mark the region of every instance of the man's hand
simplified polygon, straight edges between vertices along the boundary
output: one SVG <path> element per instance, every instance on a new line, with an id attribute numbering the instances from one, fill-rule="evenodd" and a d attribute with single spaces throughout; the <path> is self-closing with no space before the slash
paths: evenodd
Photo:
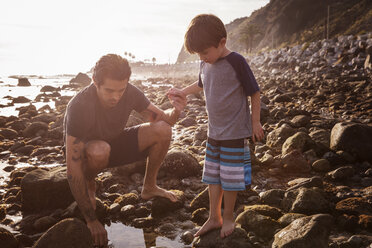
<path id="1" fill-rule="evenodd" d="M 171 103 L 177 111 L 181 112 L 185 107 L 187 103 L 186 94 L 181 90 L 176 88 L 172 88 L 168 90 L 167 95 Z"/>
<path id="2" fill-rule="evenodd" d="M 107 232 L 104 227 L 98 220 L 94 220 L 94 221 L 87 222 L 87 227 L 88 227 L 90 231 L 95 245 L 101 247 L 107 247 L 108 241 Z"/>
<path id="3" fill-rule="evenodd" d="M 252 139 L 254 143 L 257 141 L 259 141 L 263 139 L 264 137 L 264 132 L 262 126 L 260 122 L 253 122 L 252 125 Z"/>

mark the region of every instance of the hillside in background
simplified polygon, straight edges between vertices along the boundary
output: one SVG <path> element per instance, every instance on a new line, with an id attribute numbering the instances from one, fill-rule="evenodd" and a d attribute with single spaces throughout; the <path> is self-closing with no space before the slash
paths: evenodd
<path id="1" fill-rule="evenodd" d="M 237 19 L 226 25 L 228 36 L 228 47 L 233 50 L 245 54 L 252 52 L 257 52 L 263 50 L 279 48 L 286 46 L 290 46 L 323 39 L 327 37 L 331 39 L 340 35 L 353 35 L 366 33 L 372 31 L 372 0 L 366 0 L 271 0 L 268 4 L 260 9 L 253 12 L 250 16 Z M 193 61 L 199 58 L 195 55 L 189 55 L 182 47 L 178 57 L 177 62 Z M 329 21 L 327 25 L 327 16 Z"/>

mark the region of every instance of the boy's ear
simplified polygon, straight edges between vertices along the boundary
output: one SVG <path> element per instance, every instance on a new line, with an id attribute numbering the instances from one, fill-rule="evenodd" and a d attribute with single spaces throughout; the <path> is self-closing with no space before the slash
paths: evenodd
<path id="1" fill-rule="evenodd" d="M 220 45 L 225 46 L 226 44 L 227 39 L 226 38 L 222 38 L 220 41 Z"/>

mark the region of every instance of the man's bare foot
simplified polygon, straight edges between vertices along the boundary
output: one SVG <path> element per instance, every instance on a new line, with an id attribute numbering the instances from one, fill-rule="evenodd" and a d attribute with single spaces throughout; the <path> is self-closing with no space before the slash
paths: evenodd
<path id="1" fill-rule="evenodd" d="M 96 196 L 95 198 L 96 186 L 95 179 L 88 181 L 87 182 L 88 195 L 94 210 L 96 210 Z"/>
<path id="2" fill-rule="evenodd" d="M 224 220 L 222 226 L 220 234 L 221 238 L 224 238 L 228 236 L 234 231 L 235 227 L 235 222 L 233 221 Z"/>
<path id="3" fill-rule="evenodd" d="M 157 186 L 154 188 L 146 188 L 144 187 L 141 193 L 141 195 L 142 199 L 147 200 L 148 200 L 155 197 L 163 197 L 168 199 L 173 202 L 176 202 L 178 199 L 176 195 L 173 192 L 169 191 L 166 190 Z"/>
<path id="4" fill-rule="evenodd" d="M 198 231 L 199 232 L 196 232 L 194 236 L 197 237 L 202 235 L 210 231 L 221 227 L 222 225 L 222 219 L 218 220 L 219 219 L 208 219 Z"/>

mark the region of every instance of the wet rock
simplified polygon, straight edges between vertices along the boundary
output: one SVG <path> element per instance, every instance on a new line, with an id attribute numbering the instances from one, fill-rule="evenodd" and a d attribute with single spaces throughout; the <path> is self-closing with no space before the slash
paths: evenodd
<path id="1" fill-rule="evenodd" d="M 240 224 L 243 229 L 248 232 L 251 231 L 258 235 L 261 238 L 267 241 L 271 239 L 275 233 L 276 229 L 280 229 L 280 224 L 275 220 L 270 217 L 266 216 L 263 215 L 253 210 L 249 209 L 241 213 L 240 213 L 236 219 L 236 223 Z"/>
<path id="2" fill-rule="evenodd" d="M 337 217 L 337 226 L 340 230 L 344 230 L 352 232 L 357 228 L 358 228 L 358 217 L 354 215 L 350 215 L 344 214 Z"/>
<path id="3" fill-rule="evenodd" d="M 320 172 L 326 172 L 330 170 L 331 166 L 328 160 L 324 159 L 318 159 L 320 160 L 316 160 L 312 165 L 312 169 L 315 171 Z"/>
<path id="4" fill-rule="evenodd" d="M 17 86 L 21 86 L 23 87 L 27 86 L 31 86 L 31 84 L 27 78 L 18 78 L 18 82 Z"/>
<path id="5" fill-rule="evenodd" d="M 267 140 L 266 144 L 270 147 L 275 147 L 279 145 L 281 145 L 291 136 L 295 133 L 295 130 L 287 124 L 283 124 L 278 128 L 270 132 L 267 136 Z"/>
<path id="6" fill-rule="evenodd" d="M 152 227 L 154 225 L 155 221 L 152 217 L 147 217 L 145 218 L 137 218 L 133 219 L 132 223 L 134 227 L 139 228 L 145 228 Z"/>
<path id="7" fill-rule="evenodd" d="M 364 198 L 360 197 L 352 197 L 339 201 L 336 205 L 335 209 L 341 213 L 343 213 L 353 215 L 357 215 L 362 214 L 371 215 L 372 213 L 372 207 L 370 203 Z"/>
<path id="8" fill-rule="evenodd" d="M 301 187 L 308 188 L 316 187 L 319 188 L 323 188 L 323 179 L 317 176 L 313 176 L 315 177 L 307 178 L 298 178 L 287 183 L 291 187 L 286 190 L 289 191 L 296 189 L 303 188 Z"/>
<path id="9" fill-rule="evenodd" d="M 333 220 L 332 216 L 325 214 L 316 215 L 300 218 L 294 221 L 289 225 L 277 233 L 275 235 L 274 241 L 272 245 L 273 248 L 287 248 L 294 247 L 311 248 L 315 247 L 324 248 L 328 248 L 328 239 L 332 224 Z"/>
<path id="10" fill-rule="evenodd" d="M 212 247 L 225 248 L 232 248 L 230 247 L 239 248 L 251 248 L 253 247 L 248 240 L 246 231 L 242 228 L 236 227 L 231 235 L 227 236 L 228 237 L 222 238 L 220 236 L 220 229 L 217 229 L 209 232 L 197 238 L 193 244 L 193 248 L 208 248 Z"/>
<path id="11" fill-rule="evenodd" d="M 117 203 L 121 206 L 130 205 L 134 205 L 138 203 L 139 201 L 139 196 L 137 194 L 133 193 L 127 193 L 115 199 L 115 203 Z"/>
<path id="12" fill-rule="evenodd" d="M 290 212 L 299 213 L 305 214 L 308 215 L 319 213 L 328 213 L 330 210 L 330 205 L 328 201 L 327 201 L 323 191 L 318 188 L 310 188 L 312 189 L 304 188 L 300 188 L 297 196 L 291 207 Z"/>
<path id="13" fill-rule="evenodd" d="M 5 204 L 1 204 L 0 207 L 0 222 L 5 218 L 7 213 L 6 210 L 6 206 Z"/>
<path id="14" fill-rule="evenodd" d="M 24 103 L 31 102 L 31 100 L 23 96 L 18 96 L 20 97 L 13 98 L 12 102 L 13 104 L 18 103 Z"/>
<path id="15" fill-rule="evenodd" d="M 280 226 L 285 227 L 291 223 L 295 220 L 303 217 L 306 217 L 306 215 L 297 213 L 289 213 L 285 214 L 281 217 L 278 220 L 278 222 L 282 225 Z"/>
<path id="16" fill-rule="evenodd" d="M 195 197 L 191 202 L 190 204 L 190 208 L 191 210 L 195 210 L 200 208 L 204 208 L 209 209 L 209 198 L 208 187 L 205 188 L 205 189 L 196 196 Z"/>
<path id="17" fill-rule="evenodd" d="M 51 122 L 55 122 L 57 120 L 57 116 L 55 114 L 51 113 L 42 113 L 44 114 L 40 114 L 31 118 L 31 122 L 43 122 L 49 124 Z"/>
<path id="18" fill-rule="evenodd" d="M 330 145 L 330 132 L 323 129 L 317 129 L 319 130 L 315 130 L 309 133 L 309 135 L 313 141 L 314 141 L 319 144 L 323 145 L 325 147 L 329 147 Z"/>
<path id="19" fill-rule="evenodd" d="M 4 137 L 6 139 L 16 139 L 14 138 L 18 137 L 18 132 L 12 129 L 8 128 L 0 128 L 0 135 Z"/>
<path id="20" fill-rule="evenodd" d="M 192 176 L 199 176 L 201 173 L 202 168 L 199 164 L 197 160 L 190 154 L 188 152 L 177 150 L 170 150 L 166 156 L 160 169 L 160 171 L 162 171 L 166 173 L 167 174 L 180 179 Z"/>
<path id="21" fill-rule="evenodd" d="M 26 174 L 22 180 L 21 184 L 22 194 L 22 210 L 26 212 L 30 212 L 39 211 L 43 209 L 50 209 L 65 208 L 72 203 L 74 199 L 71 193 L 67 179 L 66 172 L 66 167 L 57 167 L 48 171 L 43 169 L 36 169 Z"/>
<path id="22" fill-rule="evenodd" d="M 58 91 L 61 89 L 59 88 L 48 85 L 44 86 L 40 89 L 40 92 L 53 92 Z"/>
<path id="23" fill-rule="evenodd" d="M 39 219 L 34 222 L 33 227 L 38 231 L 44 231 L 51 227 L 52 226 L 57 223 L 57 221 L 54 217 L 50 216 L 46 216 Z"/>
<path id="24" fill-rule="evenodd" d="M 120 209 L 120 213 L 121 217 L 126 218 L 130 217 L 131 216 L 135 215 L 135 211 L 136 209 L 134 205 L 126 205 Z"/>
<path id="25" fill-rule="evenodd" d="M 36 248 L 57 248 L 74 247 L 89 248 L 93 247 L 93 242 L 91 234 L 86 224 L 79 220 L 70 218 L 61 221 L 56 224 L 41 236 L 34 246 Z"/>
<path id="26" fill-rule="evenodd" d="M 70 85 L 72 85 L 76 84 L 80 86 L 86 86 L 90 84 L 92 80 L 91 79 L 87 74 L 83 73 L 79 72 L 81 73 L 77 73 L 79 74 L 75 76 L 76 77 L 70 80 Z"/>
<path id="27" fill-rule="evenodd" d="M 299 150 L 293 150 L 289 152 L 282 156 L 282 159 L 283 167 L 286 171 L 294 173 L 299 172 L 308 172 L 312 169 L 308 162 L 303 155 Z"/>
<path id="28" fill-rule="evenodd" d="M 298 115 L 294 117 L 291 121 L 292 126 L 296 128 L 302 127 L 306 127 L 310 122 L 310 117 L 306 115 Z"/>
<path id="29" fill-rule="evenodd" d="M 283 214 L 283 212 L 278 208 L 266 205 L 254 205 L 250 206 L 245 206 L 243 211 L 250 210 L 254 211 L 265 216 L 271 217 L 271 218 L 276 220 L 280 218 Z"/>
<path id="30" fill-rule="evenodd" d="M 188 127 L 196 125 L 197 123 L 195 119 L 190 117 L 187 117 L 183 119 L 178 122 L 178 124 L 184 126 L 184 127 Z"/>
<path id="31" fill-rule="evenodd" d="M 285 192 L 284 190 L 278 189 L 272 189 L 264 192 L 260 193 L 260 198 L 262 202 L 262 203 L 267 204 L 273 206 L 280 206 L 280 204 L 284 196 Z"/>
<path id="32" fill-rule="evenodd" d="M 119 212 L 120 212 L 121 208 L 120 204 L 116 203 L 110 205 L 109 210 L 110 214 L 115 214 Z"/>
<path id="33" fill-rule="evenodd" d="M 350 123 L 338 123 L 332 128 L 331 135 L 330 148 L 334 150 L 341 150 L 346 151 L 363 161 L 366 160 L 372 163 L 372 126 L 362 124 Z"/>
<path id="34" fill-rule="evenodd" d="M 328 173 L 327 176 L 332 179 L 337 181 L 341 181 L 346 180 L 350 178 L 354 175 L 354 168 L 351 166 L 343 166 L 339 168 Z"/>
<path id="35" fill-rule="evenodd" d="M 34 122 L 27 126 L 27 128 L 23 131 L 23 135 L 26 137 L 28 137 L 43 136 L 48 130 L 48 124 L 47 124 L 44 122 Z"/>
<path id="36" fill-rule="evenodd" d="M 138 217 L 146 217 L 150 215 L 151 213 L 151 209 L 148 208 L 144 206 L 140 206 L 140 207 L 135 209 L 135 216 Z"/>
<path id="37" fill-rule="evenodd" d="M 194 238 L 193 232 L 192 234 L 190 231 L 187 231 L 183 233 L 182 232 L 181 239 L 184 243 L 184 244 L 188 245 L 191 244 Z"/>
<path id="38" fill-rule="evenodd" d="M 298 150 L 302 152 L 306 151 L 316 146 L 314 141 L 307 134 L 303 132 L 297 132 L 292 136 L 287 139 L 284 143 L 282 147 L 282 154 L 284 155 L 294 150 Z"/>
<path id="39" fill-rule="evenodd" d="M 209 214 L 209 211 L 205 208 L 200 208 L 196 210 L 192 213 L 192 217 L 191 220 L 196 223 L 200 226 L 201 226 L 205 223 L 208 218 Z"/>
<path id="40" fill-rule="evenodd" d="M 153 201 L 151 209 L 152 216 L 156 218 L 156 217 L 160 217 L 173 212 L 174 211 L 183 207 L 185 199 L 184 193 L 182 191 L 176 190 L 170 190 L 177 195 L 178 201 L 174 202 L 170 201 L 169 199 L 161 197 L 156 197 Z"/>
<path id="41" fill-rule="evenodd" d="M 13 248 L 18 248 L 18 242 L 14 235 L 6 229 L 1 227 L 0 228 L 0 247 Z"/>

